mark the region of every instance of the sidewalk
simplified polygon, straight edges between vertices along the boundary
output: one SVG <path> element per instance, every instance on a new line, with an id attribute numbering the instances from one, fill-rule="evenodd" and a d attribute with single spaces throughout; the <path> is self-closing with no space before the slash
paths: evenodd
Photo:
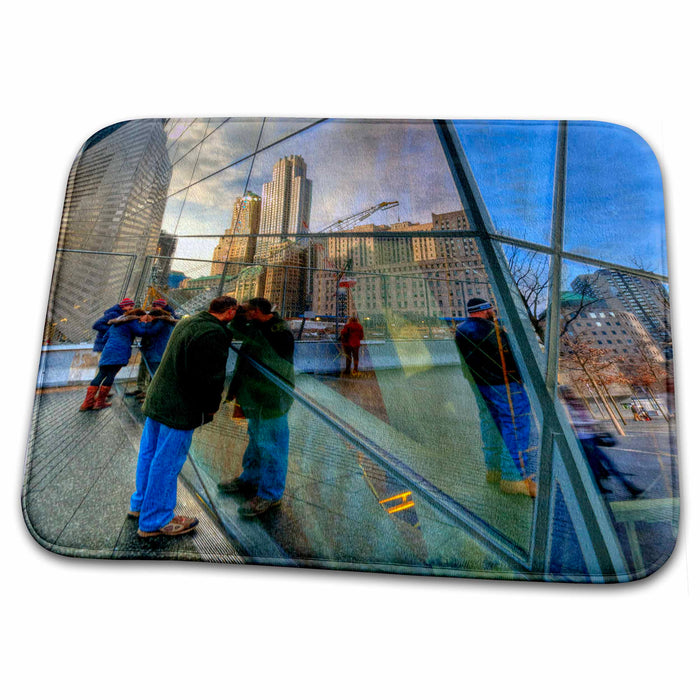
<path id="1" fill-rule="evenodd" d="M 115 398 L 111 408 L 100 411 L 78 412 L 85 390 L 81 387 L 38 391 L 35 398 L 35 407 L 28 451 L 22 504 L 25 521 L 34 538 L 49 551 L 68 556 L 119 559 L 159 559 L 243 563 L 243 558 L 200 500 L 179 481 L 177 513 L 197 516 L 201 522 L 193 534 L 175 538 L 159 537 L 144 539 L 137 536 L 137 521 L 126 517 L 133 485 L 141 428 L 131 417 L 119 398 Z"/>

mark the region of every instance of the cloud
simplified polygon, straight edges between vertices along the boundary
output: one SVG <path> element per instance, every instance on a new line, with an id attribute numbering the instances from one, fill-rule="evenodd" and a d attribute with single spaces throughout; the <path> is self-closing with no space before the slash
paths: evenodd
<path id="1" fill-rule="evenodd" d="M 248 189 L 261 195 L 263 183 L 271 181 L 273 165 L 283 156 L 301 155 L 307 164 L 307 176 L 313 183 L 311 230 L 319 230 L 333 222 L 360 212 L 383 201 L 400 201 L 399 209 L 372 219 L 375 223 L 395 222 L 397 214 L 403 220 L 425 223 L 431 222 L 431 213 L 459 209 L 460 204 L 432 122 L 416 121 L 329 120 L 259 153 L 255 157 L 191 186 L 199 180 L 252 153 L 260 133 L 261 120 L 231 120 L 212 133 L 217 124 L 199 120 L 184 131 L 186 125 L 178 125 L 179 133 L 172 131 L 171 157 L 175 163 L 170 190 L 171 195 L 166 218 L 170 226 L 178 218 L 173 214 L 186 198 L 185 206 L 179 216 L 178 231 L 210 229 L 214 225 L 222 226 L 219 236 L 226 227 L 236 197 L 241 195 L 248 179 Z M 262 147 L 307 125 L 306 120 L 267 120 L 261 141 Z"/>

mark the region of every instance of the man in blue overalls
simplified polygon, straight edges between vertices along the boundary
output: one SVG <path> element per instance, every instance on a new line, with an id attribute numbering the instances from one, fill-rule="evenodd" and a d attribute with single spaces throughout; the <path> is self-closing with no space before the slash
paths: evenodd
<path id="1" fill-rule="evenodd" d="M 536 497 L 536 485 L 528 473 L 530 426 L 530 404 L 518 368 L 512 355 L 508 339 L 502 327 L 497 322 L 491 303 L 481 298 L 472 298 L 467 305 L 468 319 L 457 327 L 455 339 L 462 359 L 462 367 L 465 377 L 472 377 L 478 389 L 477 399 L 487 471 L 487 482 L 500 483 L 501 492 Z M 502 450 L 504 443 L 507 451 Z"/>

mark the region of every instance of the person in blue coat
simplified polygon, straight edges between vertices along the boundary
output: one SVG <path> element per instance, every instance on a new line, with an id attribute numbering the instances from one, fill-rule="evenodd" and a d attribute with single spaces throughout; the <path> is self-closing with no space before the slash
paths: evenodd
<path id="1" fill-rule="evenodd" d="M 79 410 L 99 410 L 110 406 L 106 399 L 117 374 L 129 361 L 131 354 L 134 337 L 139 336 L 146 336 L 154 332 L 149 326 L 149 318 L 145 311 L 138 309 L 132 309 L 130 313 L 125 314 L 109 321 L 109 330 L 104 348 L 100 357 L 98 372 L 88 387 L 85 399 Z"/>
<path id="2" fill-rule="evenodd" d="M 141 351 L 142 359 L 137 382 L 137 392 L 128 392 L 127 395 L 134 395 L 141 403 L 145 398 L 145 392 L 150 380 L 155 374 L 160 364 L 177 319 L 163 309 L 155 307 L 149 310 L 148 314 L 150 319 L 148 334 L 143 336 L 141 342 Z"/>
<path id="3" fill-rule="evenodd" d="M 174 326 L 178 319 L 172 307 L 168 305 L 165 299 L 156 299 L 147 311 L 153 325 L 152 333 L 142 338 L 141 343 L 141 361 L 137 378 L 136 389 L 125 392 L 125 396 L 132 396 L 141 402 L 145 399 L 145 393 L 151 377 L 156 373 Z"/>
<path id="4" fill-rule="evenodd" d="M 92 327 L 97 333 L 92 350 L 97 353 L 102 353 L 107 340 L 107 335 L 110 329 L 109 321 L 113 320 L 123 315 L 131 312 L 135 307 L 135 302 L 129 298 L 124 298 L 119 303 L 114 305 L 105 311 L 102 317 L 95 322 Z"/>

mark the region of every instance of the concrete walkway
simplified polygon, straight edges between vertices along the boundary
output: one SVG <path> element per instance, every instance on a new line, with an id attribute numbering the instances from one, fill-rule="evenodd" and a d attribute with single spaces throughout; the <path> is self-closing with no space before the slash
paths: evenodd
<path id="1" fill-rule="evenodd" d="M 85 390 L 67 388 L 38 391 L 36 395 L 22 503 L 26 523 L 34 538 L 49 551 L 69 556 L 120 559 L 167 559 L 243 563 L 243 558 L 200 500 L 180 482 L 178 486 L 178 505 L 175 512 L 199 517 L 200 524 L 192 534 L 176 538 L 158 537 L 143 539 L 137 536 L 137 521 L 126 517 L 133 488 L 135 468 L 141 429 L 126 409 L 120 398 L 115 397 L 111 408 L 100 411 L 78 412 Z"/>

